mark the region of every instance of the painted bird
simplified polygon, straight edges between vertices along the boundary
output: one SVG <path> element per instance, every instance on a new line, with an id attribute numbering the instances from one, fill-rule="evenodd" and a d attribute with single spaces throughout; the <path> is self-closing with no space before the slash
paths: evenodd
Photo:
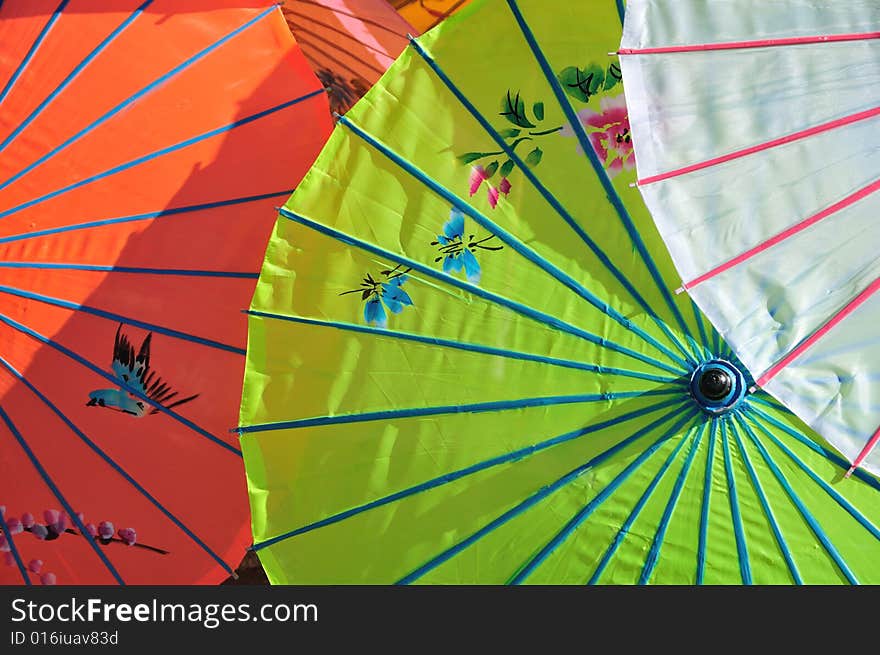
<path id="1" fill-rule="evenodd" d="M 165 404 L 179 394 L 150 369 L 150 352 L 152 332 L 144 339 L 136 355 L 134 347 L 126 335 L 122 333 L 122 323 L 116 333 L 111 369 L 121 384 L 119 389 L 100 389 L 90 392 L 87 406 L 98 406 L 112 409 L 138 417 L 158 413 L 160 410 L 143 401 L 128 389 L 133 390 L 168 409 L 193 400 L 199 396 L 197 394 Z"/>

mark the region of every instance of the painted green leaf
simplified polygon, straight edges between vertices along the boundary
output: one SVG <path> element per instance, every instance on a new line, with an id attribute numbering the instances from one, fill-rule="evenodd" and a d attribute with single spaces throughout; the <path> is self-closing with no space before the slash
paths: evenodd
<path id="1" fill-rule="evenodd" d="M 510 149 L 515 151 L 516 149 L 521 143 L 534 140 L 529 136 L 523 136 L 513 141 L 510 145 Z"/>
<path id="2" fill-rule="evenodd" d="M 493 177 L 497 171 L 499 167 L 499 163 L 497 160 L 490 163 L 485 169 L 486 176 L 489 178 Z"/>
<path id="3" fill-rule="evenodd" d="M 514 167 L 514 162 L 508 159 L 501 167 L 500 171 L 501 177 L 508 177 L 512 171 Z"/>
<path id="4" fill-rule="evenodd" d="M 563 69 L 557 76 L 565 91 L 572 97 L 583 102 L 588 102 L 591 96 L 601 89 L 605 80 L 605 72 L 603 68 L 595 64 L 590 64 L 584 69 L 573 66 Z"/>
<path id="5" fill-rule="evenodd" d="M 488 153 L 476 152 L 470 152 L 457 156 L 458 160 L 463 164 L 469 164 L 483 157 L 487 156 Z"/>
<path id="6" fill-rule="evenodd" d="M 500 136 L 505 139 L 518 137 L 522 131 L 521 129 L 517 128 L 510 128 L 499 131 Z"/>
<path id="7" fill-rule="evenodd" d="M 531 167 L 537 166 L 540 162 L 543 155 L 543 151 L 537 147 L 529 153 L 526 158 L 526 163 Z"/>
<path id="8" fill-rule="evenodd" d="M 605 76 L 604 89 L 607 90 L 611 89 L 622 81 L 622 75 L 621 70 L 618 64 L 613 63 L 609 66 Z"/>
<path id="9" fill-rule="evenodd" d="M 544 119 L 544 102 L 536 102 L 533 106 L 533 112 L 536 119 L 540 121 Z"/>
<path id="10" fill-rule="evenodd" d="M 502 99 L 500 115 L 504 117 L 510 122 L 519 127 L 524 128 L 532 128 L 536 125 L 530 121 L 526 113 L 525 103 L 521 98 L 519 92 L 514 93 L 509 90 Z"/>

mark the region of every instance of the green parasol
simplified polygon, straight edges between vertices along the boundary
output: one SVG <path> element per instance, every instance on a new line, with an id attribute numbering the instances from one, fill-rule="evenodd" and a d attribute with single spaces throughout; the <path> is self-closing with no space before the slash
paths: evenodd
<path id="1" fill-rule="evenodd" d="M 321 157 L 282 210 L 269 245 L 249 316 L 249 343 L 239 431 L 247 469 L 256 549 L 273 583 L 792 583 L 877 582 L 877 481 L 863 472 L 839 481 L 848 464 L 762 390 L 749 395 L 753 379 L 687 297 L 673 294 L 679 279 L 637 190 L 628 117 L 617 59 L 606 56 L 621 41 L 621 3 L 488 0 L 472 4 L 412 45 L 338 125 Z"/>

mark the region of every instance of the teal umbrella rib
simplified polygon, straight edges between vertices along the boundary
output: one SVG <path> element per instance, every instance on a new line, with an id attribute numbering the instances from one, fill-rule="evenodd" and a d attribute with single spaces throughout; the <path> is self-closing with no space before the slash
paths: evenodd
<path id="1" fill-rule="evenodd" d="M 711 350 L 709 337 L 706 330 L 704 318 L 700 310 L 695 301 L 691 300 L 690 304 L 692 308 L 700 337 L 700 344 L 704 353 L 711 357 L 714 351 Z M 712 333 L 716 332 L 713 325 L 712 327 Z"/>
<path id="2" fill-rule="evenodd" d="M 173 68 L 123 101 L 81 130 L 0 184 L 0 190 L 5 188 L 47 161 L 107 121 L 138 101 L 145 96 L 160 87 L 197 62 L 278 9 L 273 5 L 217 41 Z"/>
<path id="3" fill-rule="evenodd" d="M 820 446 L 801 432 L 794 429 L 758 408 L 755 403 L 779 409 L 790 414 L 790 410 L 780 406 L 761 396 L 752 395 L 749 399 L 749 411 L 769 424 L 787 434 L 811 450 L 823 456 L 829 461 L 845 472 L 849 469 L 850 463 L 839 455 L 827 449 Z M 880 480 L 862 469 L 857 469 L 852 475 L 880 492 Z"/>
<path id="4" fill-rule="evenodd" d="M 0 261 L 0 268 L 24 269 L 61 270 L 66 271 L 70 270 L 92 272 L 121 273 L 149 275 L 166 275 L 186 277 L 212 277 L 238 279 L 258 279 L 260 273 L 236 271 L 225 271 L 137 267 L 125 266 L 69 263 L 56 262 L 18 261 Z"/>
<path id="5" fill-rule="evenodd" d="M 159 219 L 184 215 L 190 213 L 231 206 L 275 198 L 288 197 L 292 194 L 293 189 L 287 189 L 281 191 L 229 199 L 179 207 L 168 208 L 157 211 L 104 219 L 17 234 L 0 237 L 0 244 L 28 240 L 57 234 L 98 228 L 106 226 L 124 223 Z"/>
<path id="6" fill-rule="evenodd" d="M 755 393 L 749 395 L 749 405 L 754 407 L 754 403 L 758 403 L 767 407 L 771 407 L 789 416 L 795 416 L 793 412 L 774 397 L 768 393 L 761 390 L 760 391 L 756 389 Z"/>
<path id="7" fill-rule="evenodd" d="M 408 37 L 409 45 L 360 103 L 336 114 L 331 141 L 281 208 L 247 316 L 249 338 L 239 426 L 233 427 L 251 479 L 252 545 L 275 583 L 359 580 L 379 584 L 531 584 L 741 585 L 870 583 L 872 546 L 880 542 L 880 520 L 870 505 L 880 479 L 862 469 L 852 473 L 860 482 L 836 480 L 851 467 L 818 432 L 822 422 L 806 424 L 759 385 L 745 344 L 681 280 L 680 242 L 671 242 L 634 167 L 645 167 L 630 131 L 657 123 L 631 95 L 628 40 L 668 26 L 670 16 L 701 16 L 701 0 L 682 0 L 666 13 L 645 11 L 655 0 L 608 0 L 544 6 L 539 0 L 479 0 L 432 34 Z M 98 259 L 79 266 L 123 280 L 149 272 Z M 754 293 L 785 294 L 772 283 L 786 267 L 769 261 Z M 479 376 L 483 369 L 500 372 L 481 386 L 445 384 L 446 378 Z M 334 370 L 369 382 L 349 388 L 339 404 Z M 851 355 L 879 341 L 868 334 L 831 353 Z M 786 321 L 786 307 L 770 298 L 765 314 Z M 0 266 L 0 272 L 32 265 L 24 255 Z M 69 257 L 45 257 L 47 268 L 64 270 Z M 808 271 L 795 271 L 789 285 L 813 283 Z M 665 104 L 674 120 L 681 94 L 670 93 Z M 290 501 L 311 495 L 325 499 L 320 507 Z M 427 424 L 447 428 L 421 444 Z M 387 377 L 386 393 L 370 383 L 377 375 Z M 316 370 L 325 382 L 318 388 L 306 384 Z M 413 436 L 399 453 L 394 437 Z M 841 440 L 858 431 L 840 423 Z M 694 149 L 712 147 L 700 132 Z M 284 400 L 308 392 L 295 407 Z M 312 37 L 331 57 L 339 53 Z M 55 293 L 23 282 L 23 289 Z M 800 382 L 820 382 L 817 372 Z"/>
<path id="8" fill-rule="evenodd" d="M 583 285 L 511 234 L 434 180 L 414 164 L 399 155 L 375 137 L 366 132 L 347 118 L 339 117 L 338 122 L 344 126 L 403 170 L 486 229 L 513 250 L 585 300 L 594 307 L 626 329 L 632 332 L 674 362 L 683 367 L 683 371 L 691 370 L 692 364 L 683 359 L 661 344 L 657 340 L 587 289 Z"/>
<path id="9" fill-rule="evenodd" d="M 51 477 L 3 407 L 0 405 L 0 417 L 48 488 L 62 506 L 83 537 L 87 542 L 119 585 L 125 584 L 121 576 L 92 536 L 88 531 L 75 511 Z"/>
<path id="10" fill-rule="evenodd" d="M 11 287 L 0 285 L 0 292 L 18 297 L 37 301 L 49 305 L 83 313 L 106 319 L 118 323 L 122 323 L 174 338 L 198 344 L 239 355 L 246 355 L 244 349 L 176 330 L 149 323 L 89 306 L 77 303 Z"/>
<path id="11" fill-rule="evenodd" d="M 659 426 L 678 416 L 688 408 L 682 402 L 679 407 L 670 410 L 653 422 L 590 460 L 574 469 L 551 484 L 543 486 L 536 492 L 469 536 L 439 554 L 398 581 L 398 584 L 410 584 L 472 545 L 488 534 L 512 520 L 558 490 L 564 487 L 591 468 L 602 463 L 651 432 Z"/>
<path id="12" fill-rule="evenodd" d="M 748 551 L 742 520 L 734 470 L 731 458 L 731 452 L 727 430 L 728 421 L 721 418 L 720 423 L 721 442 L 731 515 L 741 576 L 743 584 L 752 585 L 752 577 Z"/>
<path id="13" fill-rule="evenodd" d="M 735 355 L 734 349 L 730 345 L 725 343 L 723 350 L 723 355 L 725 359 L 732 359 Z"/>
<path id="14" fill-rule="evenodd" d="M 447 348 L 523 361 L 539 363 L 559 367 L 585 371 L 603 375 L 612 375 L 668 384 L 686 384 L 682 378 L 674 378 L 588 363 L 521 352 L 449 339 L 427 336 L 369 325 L 285 315 L 257 310 L 244 310 L 247 315 L 266 319 L 285 321 L 297 324 L 341 330 L 374 336 L 415 342 L 438 347 Z"/>
<path id="15" fill-rule="evenodd" d="M 196 433 L 237 456 L 241 457 L 241 451 L 225 441 L 217 437 L 187 418 L 155 401 L 116 377 L 110 374 L 65 346 L 0 313 L 0 321 L 20 332 L 29 336 L 37 341 L 49 346 L 97 374 L 163 413 L 189 428 Z"/>
<path id="16" fill-rule="evenodd" d="M 703 585 L 706 565 L 706 554 L 708 538 L 708 529 L 710 513 L 712 480 L 714 467 L 715 451 L 718 429 L 719 419 L 713 418 L 710 424 L 710 429 L 706 468 L 705 467 L 703 493 L 701 505 L 700 521 L 697 552 L 696 585 Z"/>
<path id="17" fill-rule="evenodd" d="M 763 510 L 792 577 L 797 585 L 804 585 L 803 580 L 796 565 L 791 551 L 778 524 L 776 517 L 769 502 L 740 435 L 740 431 L 734 426 L 732 432 L 746 469 Z"/>
<path id="18" fill-rule="evenodd" d="M 19 212 L 65 194 L 69 192 L 169 154 L 235 129 L 310 99 L 325 94 L 322 88 L 286 102 L 282 103 L 198 135 L 139 157 L 63 187 L 0 212 L 0 219 L 6 218 Z"/>
<path id="19" fill-rule="evenodd" d="M 695 348 L 699 360 L 700 350 L 693 335 L 662 276 L 629 214 L 598 158 L 583 127 L 568 100 L 547 59 L 515 0 L 506 0 L 521 31 L 553 91 L 554 95 L 576 135 L 582 148 L 600 181 L 608 199 L 616 211 L 636 249 L 684 334 Z"/>
<path id="20" fill-rule="evenodd" d="M 747 409 L 744 415 L 752 420 L 753 424 L 784 453 L 790 460 L 824 491 L 843 509 L 848 513 L 868 532 L 876 539 L 880 541 L 880 530 L 863 514 L 848 501 L 827 482 L 823 479 L 767 428 L 752 410 Z"/>
<path id="21" fill-rule="evenodd" d="M 845 561 L 837 550 L 824 530 L 791 486 L 760 440 L 755 434 L 751 428 L 742 418 L 738 417 L 741 425 L 752 442 L 756 446 L 762 457 L 783 489 L 797 509 L 825 550 L 829 557 L 836 565 L 846 579 L 853 585 L 859 584 L 858 580 Z"/>
<path id="22" fill-rule="evenodd" d="M 556 446 L 609 428 L 621 426 L 631 421 L 681 404 L 677 398 L 659 403 L 604 421 L 539 442 L 437 477 L 351 509 L 331 515 L 318 521 L 255 544 L 251 549 L 260 550 L 296 536 L 337 523 L 370 510 L 390 504 L 417 494 L 449 484 L 461 479 L 501 465 L 520 462 L 535 454 Z"/>
<path id="23" fill-rule="evenodd" d="M 269 423 L 240 426 L 235 430 L 241 434 L 246 434 L 321 426 L 360 423 L 365 422 L 468 413 L 496 412 L 528 408 L 599 402 L 608 402 L 621 399 L 673 395 L 681 395 L 681 390 L 677 388 L 661 389 L 647 391 L 613 392 L 608 393 L 537 397 L 467 404 L 421 407 L 322 416 Z"/>
<path id="24" fill-rule="evenodd" d="M 151 503 L 190 539 L 216 562 L 229 574 L 233 574 L 232 568 L 199 537 L 159 501 L 132 476 L 125 471 L 122 467 L 79 428 L 44 394 L 31 383 L 27 378 L 4 359 L 0 356 L 0 365 L 21 382 L 35 395 L 57 416 L 62 420 L 75 435 L 133 487 L 139 493 Z"/>
<path id="25" fill-rule="evenodd" d="M 712 352 L 717 356 L 722 356 L 722 347 L 721 336 L 719 332 L 713 326 L 712 333 Z"/>
<path id="26" fill-rule="evenodd" d="M 673 514 L 692 466 L 693 461 L 700 444 L 708 423 L 704 422 L 694 438 L 684 463 L 676 479 L 674 486 L 659 523 L 652 543 L 638 581 L 640 585 L 648 584 L 659 560 L 660 555 Z M 681 444 L 685 443 L 688 439 L 682 438 Z"/>
<path id="27" fill-rule="evenodd" d="M 686 415 L 669 428 L 622 471 L 573 517 L 566 524 L 534 557 L 524 564 L 512 579 L 511 584 L 517 585 L 521 584 L 565 542 L 628 478 L 646 462 L 666 443 L 676 435 L 696 414 L 696 410 L 692 409 Z M 595 458 L 583 466 L 584 471 L 595 465 Z M 681 446 L 686 441 L 682 438 L 677 445 Z M 656 423 L 651 425 L 652 431 L 656 427 Z M 629 441 L 628 439 L 617 446 Z"/>
<path id="28" fill-rule="evenodd" d="M 534 172 L 499 134 L 486 118 L 455 84 L 431 56 L 426 52 L 416 38 L 410 40 L 414 49 L 438 78 L 461 104 L 474 118 L 502 151 L 516 165 L 533 187 L 586 245 L 606 270 L 610 272 L 650 317 L 682 354 L 691 365 L 696 363 L 692 355 L 620 269 L 565 208 L 562 204 L 540 180 Z"/>
<path id="29" fill-rule="evenodd" d="M 18 80 L 27 68 L 53 27 L 61 16 L 69 0 L 61 0 L 61 1 L 38 34 L 35 40 L 22 60 L 7 82 L 0 94 L 0 106 L 4 102 L 7 97 Z"/>
<path id="30" fill-rule="evenodd" d="M 603 574 L 643 509 L 652 496 L 661 481 L 678 456 L 689 437 L 681 439 L 667 458 L 632 509 L 626 520 L 621 525 L 593 572 L 587 584 L 592 585 L 598 584 Z"/>
<path id="31" fill-rule="evenodd" d="M 154 0 L 146 0 L 142 4 L 93 49 L 83 60 L 79 62 L 57 87 L 0 143 L 0 153 L 16 139 L 26 127 L 31 124 L 50 103 L 62 93 L 67 86 L 123 32 L 133 23 Z"/>
<path id="32" fill-rule="evenodd" d="M 324 235 L 406 267 L 439 281 L 484 299 L 497 305 L 512 310 L 533 320 L 645 363 L 678 376 L 685 372 L 655 359 L 619 345 L 561 320 L 553 316 L 504 297 L 404 256 L 395 253 L 342 232 L 282 207 L 279 211 L 282 216 Z"/>

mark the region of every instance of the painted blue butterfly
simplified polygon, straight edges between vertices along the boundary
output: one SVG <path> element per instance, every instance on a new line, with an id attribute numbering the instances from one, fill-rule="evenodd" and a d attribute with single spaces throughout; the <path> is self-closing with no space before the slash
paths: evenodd
<path id="1" fill-rule="evenodd" d="M 441 256 L 436 258 L 435 262 L 443 261 L 442 268 L 445 273 L 459 273 L 464 271 L 468 281 L 476 285 L 481 281 L 481 267 L 474 254 L 477 249 L 493 251 L 503 250 L 503 246 L 489 246 L 484 244 L 496 236 L 492 235 L 476 241 L 474 235 L 469 235 L 466 243 L 464 236 L 465 221 L 463 213 L 456 208 L 451 208 L 450 219 L 443 225 L 443 232 L 431 245 L 438 245 Z"/>
<path id="2" fill-rule="evenodd" d="M 402 288 L 403 284 L 407 281 L 410 269 L 401 270 L 399 265 L 393 269 L 384 270 L 379 273 L 386 281 L 375 279 L 370 273 L 366 274 L 359 288 L 344 292 L 339 295 L 361 293 L 361 299 L 365 301 L 364 310 L 364 319 L 368 325 L 375 325 L 382 328 L 387 327 L 388 319 L 386 308 L 393 314 L 400 314 L 405 307 L 413 305 L 411 298 Z"/>

